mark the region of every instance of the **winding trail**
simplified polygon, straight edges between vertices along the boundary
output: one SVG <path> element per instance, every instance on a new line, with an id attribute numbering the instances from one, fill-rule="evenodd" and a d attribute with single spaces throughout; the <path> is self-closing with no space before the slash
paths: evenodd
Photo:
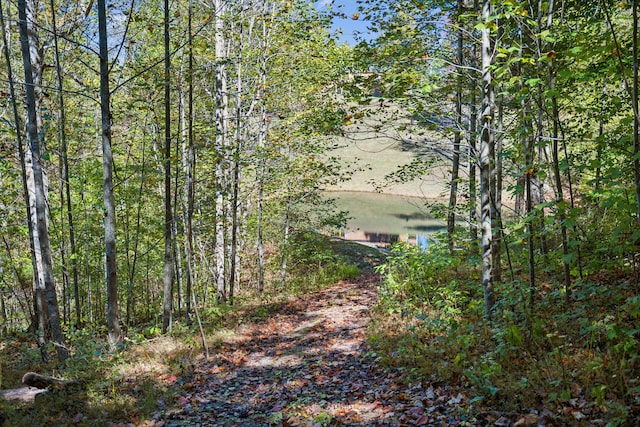
<path id="1" fill-rule="evenodd" d="M 420 383 L 402 384 L 398 372 L 381 368 L 366 345 L 366 330 L 369 312 L 377 298 L 375 286 L 380 277 L 371 273 L 347 282 L 341 282 L 320 292 L 305 295 L 276 307 L 268 319 L 243 326 L 235 337 L 219 345 L 210 359 L 199 362 L 192 375 L 181 379 L 180 408 L 166 413 L 164 421 L 165 426 L 266 426 L 270 425 L 303 426 L 347 425 L 353 426 L 392 425 L 457 425 L 459 421 L 455 415 L 464 396 L 452 396 L 451 391 Z"/>

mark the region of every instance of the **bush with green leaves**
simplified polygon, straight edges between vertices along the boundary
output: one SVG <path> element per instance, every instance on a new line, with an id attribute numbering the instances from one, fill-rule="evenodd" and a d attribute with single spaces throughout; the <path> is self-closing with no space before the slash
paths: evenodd
<path id="1" fill-rule="evenodd" d="M 425 317 L 424 309 L 428 308 L 434 318 L 453 320 L 461 313 L 461 303 L 465 303 L 466 299 L 461 293 L 458 281 L 454 273 L 459 262 L 456 258 L 450 256 L 442 246 L 432 245 L 427 252 L 414 245 L 400 243 L 393 246 L 386 263 L 380 265 L 376 270 L 385 276 L 381 286 L 381 301 L 391 312 L 399 309 L 416 311 L 415 315 L 425 321 L 432 320 Z"/>
<path id="2" fill-rule="evenodd" d="M 332 245 L 329 237 L 312 231 L 302 230 L 293 233 L 287 245 L 283 250 L 290 261 L 290 270 L 291 278 L 288 282 L 289 286 L 303 291 L 312 288 L 334 283 L 339 280 L 353 278 L 361 274 L 359 267 L 353 264 L 345 257 L 337 253 Z"/>

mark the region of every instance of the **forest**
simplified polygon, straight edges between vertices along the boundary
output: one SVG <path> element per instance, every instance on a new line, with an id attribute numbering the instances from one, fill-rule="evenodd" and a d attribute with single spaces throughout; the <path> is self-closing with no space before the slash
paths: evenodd
<path id="1" fill-rule="evenodd" d="M 640 421 L 640 149 L 638 0 L 374 0 L 305 2 L 300 0 L 163 0 L 0 0 L 1 45 L 0 87 L 0 425 L 285 425 L 637 425 Z M 327 193 L 369 166 L 335 153 L 356 141 L 358 132 L 366 138 L 387 138 L 412 155 L 412 161 L 376 181 L 374 192 L 444 171 L 444 193 L 422 199 L 420 207 L 445 225 L 427 250 L 402 242 L 383 250 L 350 243 L 336 237 L 348 218 Z M 368 29 L 348 44 L 334 22 L 356 21 Z M 12 399 L 21 384 L 47 390 Z"/>

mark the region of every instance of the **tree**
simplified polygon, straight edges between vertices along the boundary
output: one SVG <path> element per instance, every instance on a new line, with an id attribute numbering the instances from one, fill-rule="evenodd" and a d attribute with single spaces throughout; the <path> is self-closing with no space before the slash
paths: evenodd
<path id="1" fill-rule="evenodd" d="M 185 179 L 183 192 L 185 205 L 184 209 L 185 237 L 186 279 L 186 315 L 189 316 L 191 311 L 191 302 L 193 289 L 194 275 L 193 221 L 194 209 L 195 187 L 195 175 L 196 155 L 193 126 L 194 122 L 193 100 L 194 86 L 193 81 L 194 77 L 193 30 L 193 1 L 189 0 L 188 5 L 188 22 L 187 26 L 188 36 L 187 47 L 188 45 L 188 68 L 187 72 L 188 80 L 188 85 L 187 108 L 182 107 L 187 116 L 186 125 L 186 138 L 184 138 L 183 153 L 183 164 Z"/>
<path id="2" fill-rule="evenodd" d="M 632 106 L 634 119 L 633 134 L 633 164 L 636 200 L 638 212 L 637 218 L 640 222 L 640 127 L 639 94 L 639 75 L 638 40 L 638 0 L 631 0 L 632 6 L 632 21 L 633 19 L 632 42 L 633 73 Z"/>
<path id="3" fill-rule="evenodd" d="M 214 5 L 215 25 L 215 47 L 216 61 L 215 84 L 216 132 L 216 149 L 217 153 L 216 166 L 216 196 L 215 231 L 216 275 L 218 298 L 220 302 L 227 301 L 225 243 L 225 230 L 228 225 L 226 221 L 226 189 L 228 173 L 228 167 L 226 158 L 227 146 L 227 137 L 229 129 L 229 103 L 226 66 L 227 50 L 225 38 L 225 23 L 224 18 L 226 11 L 226 6 L 223 0 L 216 0 Z"/>
<path id="4" fill-rule="evenodd" d="M 492 198 L 491 189 L 492 162 L 491 157 L 495 145 L 494 112 L 494 91 L 492 74 L 493 56 L 493 43 L 491 33 L 494 26 L 493 7 L 490 0 L 484 0 L 482 6 L 483 27 L 481 31 L 482 35 L 482 47 L 481 51 L 482 63 L 482 87 L 483 91 L 482 110 L 482 125 L 479 155 L 481 210 L 481 229 L 482 265 L 482 282 L 484 294 L 484 301 L 485 317 L 489 320 L 491 319 L 495 302 L 493 291 L 492 262 L 492 239 L 491 202 Z"/>
<path id="5" fill-rule="evenodd" d="M 50 1 L 51 18 L 53 34 L 56 75 L 56 89 L 58 93 L 59 112 L 58 127 L 58 134 L 60 146 L 60 189 L 61 211 L 66 209 L 69 233 L 69 248 L 70 252 L 69 256 L 71 263 L 73 289 L 74 303 L 75 301 L 76 328 L 80 328 L 82 321 L 82 311 L 80 302 L 76 244 L 75 234 L 69 177 L 69 172 L 68 149 L 66 127 L 66 111 L 64 99 L 64 91 L 62 69 L 60 59 L 60 55 L 58 31 L 56 17 L 56 13 L 53 0 Z M 63 272 L 67 276 L 67 270 L 66 261 L 64 255 L 67 249 L 63 241 Z M 68 283 L 68 278 L 65 278 L 65 282 Z"/>
<path id="6" fill-rule="evenodd" d="M 474 243 L 478 241 L 477 212 L 477 141 L 478 137 L 477 128 L 477 120 L 478 116 L 477 111 L 477 96 L 478 80 L 473 74 L 470 79 L 471 93 L 469 103 L 470 103 L 469 112 L 469 164 L 469 212 L 470 236 L 472 244 L 472 249 L 475 254 L 477 248 Z M 473 70 L 477 67 L 477 43 L 473 43 L 470 61 L 470 65 Z M 478 0 L 473 1 L 473 11 L 479 11 L 479 7 Z"/>
<path id="7" fill-rule="evenodd" d="M 45 270 L 42 251 L 40 244 L 36 202 L 35 177 L 34 161 L 31 150 L 27 150 L 24 154 L 26 178 L 26 183 L 28 190 L 26 194 L 29 205 L 30 219 L 30 236 L 32 240 L 31 245 L 33 249 L 34 281 L 34 311 L 37 318 L 39 332 L 43 335 L 48 335 L 48 315 L 46 299 L 46 286 L 44 282 Z M 25 4 L 26 28 L 26 35 L 28 43 L 31 78 L 33 83 L 34 95 L 35 121 L 36 129 L 42 129 L 43 125 L 41 110 L 42 94 L 42 77 L 43 65 L 37 20 L 37 2 L 30 1 Z M 48 197 L 48 180 L 44 166 L 41 162 L 40 169 L 42 180 L 44 197 Z M 45 198 L 46 217 L 49 222 L 47 203 Z M 27 138 L 30 138 L 27 129 Z"/>
<path id="8" fill-rule="evenodd" d="M 19 0 L 18 5 L 21 48 L 25 78 L 25 86 L 27 113 L 27 134 L 29 141 L 33 172 L 34 182 L 36 225 L 37 233 L 42 265 L 42 278 L 47 305 L 48 317 L 48 323 L 59 361 L 63 362 L 68 356 L 68 351 L 65 345 L 65 337 L 62 330 L 53 272 L 53 264 L 49 236 L 44 184 L 41 164 L 40 139 L 37 120 L 35 86 L 32 73 L 31 54 L 31 48 L 27 21 L 26 0 Z"/>
<path id="9" fill-rule="evenodd" d="M 12 102 L 12 110 L 16 135 L 16 149 L 19 158 L 22 177 L 22 190 L 25 202 L 26 213 L 31 262 L 34 276 L 33 281 L 33 291 L 35 314 L 35 319 L 32 318 L 30 309 L 29 311 L 28 322 L 38 322 L 34 327 L 37 328 L 37 341 L 41 351 L 41 355 L 44 362 L 48 358 L 45 347 L 46 343 L 45 338 L 45 323 L 46 323 L 43 298 L 42 294 L 38 291 L 40 287 L 35 284 L 39 282 L 37 275 L 38 269 L 36 255 L 36 250 L 34 240 L 34 223 L 32 220 L 31 207 L 28 184 L 27 167 L 21 129 L 21 122 L 17 107 L 15 87 L 4 17 L 2 4 L 0 1 L 0 25 L 2 29 L 3 45 L 3 51 L 7 69 L 8 80 Z M 3 240 L 10 258 L 11 258 L 9 245 L 5 237 Z M 16 268 L 14 268 L 19 283 L 19 275 Z"/>
<path id="10" fill-rule="evenodd" d="M 450 190 L 449 202 L 447 218 L 447 231 L 449 243 L 449 250 L 452 255 L 456 244 L 454 240 L 455 230 L 455 224 L 460 161 L 460 150 L 461 138 L 463 131 L 462 125 L 463 83 L 463 76 L 460 72 L 457 77 L 456 90 L 456 128 L 454 138 L 452 166 Z M 463 66 L 463 28 L 460 26 L 458 30 L 456 47 L 457 65 Z M 462 0 L 458 0 L 458 13 L 462 14 L 464 5 Z"/>
<path id="11" fill-rule="evenodd" d="M 163 323 L 163 332 L 165 332 L 171 327 L 171 320 L 173 296 L 173 253 L 172 232 L 173 224 L 171 202 L 171 102 L 170 94 L 171 76 L 170 36 L 169 31 L 169 1 L 165 0 L 164 5 L 164 97 L 165 120 L 164 122 L 165 130 L 165 140 L 164 165 L 165 175 L 164 179 L 165 185 L 165 227 L 164 242 L 165 246 L 164 253 L 164 272 L 163 276 L 164 284 Z"/>
<path id="12" fill-rule="evenodd" d="M 105 212 L 104 219 L 105 245 L 105 271 L 107 302 L 106 311 L 109 343 L 113 349 L 122 342 L 123 338 L 119 318 L 116 243 L 116 222 L 114 199 L 112 138 L 111 131 L 112 120 L 111 107 L 111 97 L 109 77 L 110 73 L 108 50 L 107 22 L 105 0 L 98 0 L 99 53 L 100 57 L 100 99 L 102 132 L 101 133 L 103 156 L 103 200 Z"/>

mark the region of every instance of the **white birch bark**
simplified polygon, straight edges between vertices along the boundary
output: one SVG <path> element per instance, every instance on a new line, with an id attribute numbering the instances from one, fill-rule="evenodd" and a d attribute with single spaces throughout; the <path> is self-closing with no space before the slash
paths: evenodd
<path id="1" fill-rule="evenodd" d="M 29 0 L 25 2 L 26 10 L 26 27 L 29 45 L 29 57 L 31 64 L 31 72 L 35 97 L 36 121 L 37 129 L 42 130 L 42 118 L 40 106 L 42 99 L 42 74 L 43 64 L 40 49 L 40 43 L 37 28 L 37 13 L 39 5 L 37 0 Z M 28 194 L 28 202 L 30 206 L 31 220 L 33 227 L 32 239 L 36 263 L 36 272 L 34 272 L 34 290 L 36 297 L 44 292 L 45 287 L 44 280 L 44 270 L 42 256 L 39 239 L 39 233 L 37 225 L 36 210 L 36 195 L 34 171 L 34 164 L 31 150 L 25 150 L 25 157 L 26 171 Z M 44 166 L 41 171 L 44 188 L 47 227 L 48 225 L 48 203 L 46 198 L 48 193 L 48 180 Z M 41 134 L 37 136 L 41 139 Z M 39 310 L 42 308 L 37 305 Z"/>
<path id="2" fill-rule="evenodd" d="M 480 175 L 481 209 L 481 236 L 482 258 L 482 281 L 484 294 L 485 312 L 485 317 L 491 320 L 494 302 L 492 268 L 492 241 L 491 204 L 491 154 L 495 140 L 495 131 L 493 127 L 494 119 L 494 94 L 491 67 L 493 60 L 493 49 L 489 19 L 492 14 L 492 5 L 490 0 L 483 0 L 482 15 L 485 25 L 482 30 L 482 72 L 483 94 L 482 119 L 482 131 L 480 143 Z"/>
<path id="3" fill-rule="evenodd" d="M 215 147 L 217 152 L 216 175 L 216 218 L 215 227 L 216 237 L 215 241 L 216 281 L 219 301 L 225 301 L 227 297 L 226 292 L 225 243 L 226 217 L 225 206 L 227 197 L 225 196 L 227 184 L 226 175 L 226 157 L 228 126 L 228 98 L 226 61 L 227 55 L 224 31 L 224 17 L 226 10 L 226 3 L 222 0 L 215 0 L 215 53 L 216 57 L 215 86 L 216 116 L 216 136 Z"/>
<path id="4" fill-rule="evenodd" d="M 42 281 L 46 298 L 46 308 L 48 312 L 48 324 L 56 349 L 59 360 L 64 361 L 68 356 L 68 351 L 65 346 L 65 338 L 61 326 L 53 269 L 53 265 L 48 228 L 48 214 L 45 196 L 45 182 L 41 165 L 41 138 L 37 121 L 36 84 L 33 78 L 31 59 L 33 48 L 30 44 L 33 34 L 33 27 L 29 30 L 29 16 L 25 0 L 18 1 L 21 47 L 25 78 L 25 91 L 28 116 L 27 125 L 27 133 L 30 144 L 31 163 L 35 205 L 35 228 L 37 232 L 42 271 L 38 278 Z M 44 309 L 44 303 L 40 308 Z M 35 24 L 32 20 L 31 24 Z"/>

